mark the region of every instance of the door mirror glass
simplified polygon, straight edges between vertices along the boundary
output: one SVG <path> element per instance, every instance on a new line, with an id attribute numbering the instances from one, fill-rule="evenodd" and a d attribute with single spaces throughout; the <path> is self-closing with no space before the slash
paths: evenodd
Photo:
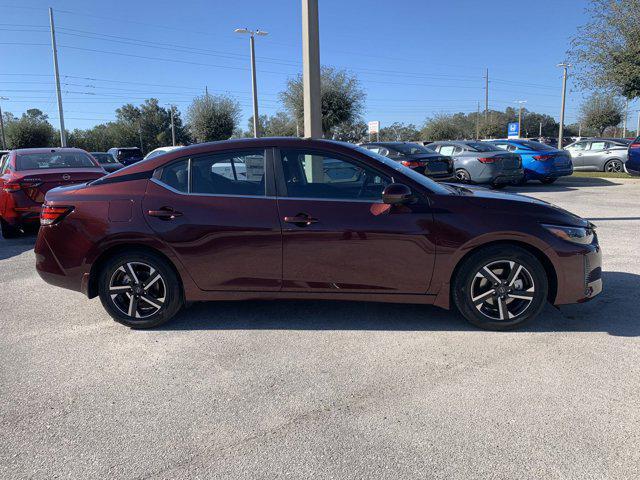
<path id="1" fill-rule="evenodd" d="M 409 187 L 403 184 L 394 183 L 387 186 L 384 190 L 382 195 L 383 203 L 391 205 L 396 205 L 410 203 L 413 199 L 412 191 Z"/>

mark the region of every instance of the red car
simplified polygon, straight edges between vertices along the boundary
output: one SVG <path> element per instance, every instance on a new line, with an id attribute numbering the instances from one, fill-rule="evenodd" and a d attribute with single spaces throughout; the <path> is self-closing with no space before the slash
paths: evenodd
<path id="1" fill-rule="evenodd" d="M 106 174 L 103 168 L 84 150 L 73 148 L 36 148 L 34 149 L 19 149 L 8 152 L 0 163 L 0 219 L 3 238 L 11 238 L 18 234 L 21 230 L 30 226 L 38 226 L 41 207 L 46 194 L 50 189 L 65 185 L 82 183 L 100 178 Z"/>
<path id="2" fill-rule="evenodd" d="M 135 328 L 150 328 L 171 319 L 187 301 L 270 299 L 324 299 L 433 304 L 445 308 L 456 307 L 469 321 L 483 328 L 509 330 L 536 316 L 548 300 L 555 305 L 587 301 L 601 292 L 601 252 L 592 223 L 547 203 L 523 196 L 437 183 L 392 160 L 365 149 L 341 142 L 290 138 L 262 138 L 198 144 L 135 164 L 89 184 L 58 188 L 48 192 L 35 248 L 37 272 L 48 283 L 99 297 L 109 314 L 117 321 Z"/>

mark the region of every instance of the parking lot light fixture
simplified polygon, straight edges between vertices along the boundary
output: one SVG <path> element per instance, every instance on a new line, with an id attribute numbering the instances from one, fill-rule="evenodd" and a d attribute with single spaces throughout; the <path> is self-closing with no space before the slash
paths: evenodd
<path id="1" fill-rule="evenodd" d="M 568 69 L 572 66 L 567 63 L 558 63 L 557 66 L 564 69 L 563 70 L 562 95 L 561 106 L 558 141 L 557 149 L 562 149 L 563 145 L 563 141 L 564 118 L 565 113 L 566 93 L 566 86 L 568 73 Z"/>
<path id="2" fill-rule="evenodd" d="M 259 135 L 258 124 L 258 112 L 257 89 L 255 61 L 255 57 L 254 36 L 264 36 L 268 35 L 268 32 L 259 30 L 251 30 L 244 28 L 236 28 L 233 32 L 241 34 L 248 34 L 250 37 L 250 53 L 252 86 L 253 102 L 253 118 L 254 136 L 256 139 Z"/>

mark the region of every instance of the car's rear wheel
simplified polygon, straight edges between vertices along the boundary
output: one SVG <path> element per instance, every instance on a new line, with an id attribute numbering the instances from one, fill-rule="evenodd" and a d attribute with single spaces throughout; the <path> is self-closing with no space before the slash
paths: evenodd
<path id="1" fill-rule="evenodd" d="M 557 177 L 553 178 L 544 178 L 540 180 L 542 184 L 549 185 L 549 184 L 553 184 L 557 179 Z"/>
<path id="2" fill-rule="evenodd" d="M 20 230 L 16 227 L 9 224 L 4 219 L 0 218 L 0 223 L 1 233 L 3 238 L 8 239 L 16 238 L 20 234 Z"/>
<path id="3" fill-rule="evenodd" d="M 619 173 L 624 171 L 624 167 L 622 162 L 620 160 L 616 159 L 612 159 L 608 161 L 607 161 L 604 167 L 603 171 L 611 173 Z"/>
<path id="4" fill-rule="evenodd" d="M 505 188 L 508 185 L 505 183 L 492 183 L 491 186 L 491 188 L 497 190 Z"/>
<path id="5" fill-rule="evenodd" d="M 140 329 L 156 327 L 168 321 L 180 310 L 184 302 L 180 280 L 167 261 L 158 255 L 150 252 L 122 252 L 106 261 L 100 272 L 99 283 L 99 296 L 104 307 L 114 320 L 127 326 Z"/>
<path id="6" fill-rule="evenodd" d="M 471 177 L 468 171 L 467 171 L 463 169 L 457 169 L 455 172 L 455 176 L 457 181 L 464 183 L 468 183 L 471 181 Z"/>
<path id="7" fill-rule="evenodd" d="M 453 282 L 452 297 L 455 305 L 460 313 L 471 323 L 483 329 L 498 330 L 507 330 L 515 328 L 536 317 L 545 305 L 548 289 L 548 281 L 545 270 L 538 259 L 529 252 L 519 247 L 502 245 L 482 249 L 470 255 L 459 268 Z"/>

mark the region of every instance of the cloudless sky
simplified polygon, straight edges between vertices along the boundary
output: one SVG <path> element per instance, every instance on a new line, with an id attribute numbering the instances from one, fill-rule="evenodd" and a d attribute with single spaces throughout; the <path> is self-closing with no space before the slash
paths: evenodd
<path id="1" fill-rule="evenodd" d="M 34 106 L 46 112 L 54 124 L 58 123 L 47 8 L 54 7 L 67 129 L 84 128 L 115 119 L 114 109 L 127 102 L 138 104 L 148 97 L 157 97 L 162 104 L 174 103 L 185 114 L 189 102 L 207 87 L 211 93 L 227 93 L 237 98 L 243 109 L 242 127 L 246 130 L 251 107 L 248 37 L 233 33 L 238 26 L 269 31 L 269 36 L 256 38 L 256 50 L 260 114 L 271 114 L 283 109 L 278 97 L 287 80 L 301 71 L 301 0 L 192 0 L 174 1 L 16 0 L 0 3 L 0 95 L 11 98 L 2 102 L 3 109 L 17 115 Z M 388 1 L 320 0 L 320 63 L 349 70 L 358 76 L 367 94 L 365 120 L 380 120 L 383 127 L 396 120 L 420 125 L 432 114 L 476 111 L 478 100 L 484 109 L 484 68 L 489 67 L 491 108 L 502 110 L 517 100 L 527 100 L 526 108 L 560 117 L 561 70 L 555 64 L 565 59 L 570 38 L 585 21 L 586 0 L 539 0 L 531 3 L 514 0 L 402 0 Z M 575 121 L 582 94 L 569 82 L 566 124 Z"/>

